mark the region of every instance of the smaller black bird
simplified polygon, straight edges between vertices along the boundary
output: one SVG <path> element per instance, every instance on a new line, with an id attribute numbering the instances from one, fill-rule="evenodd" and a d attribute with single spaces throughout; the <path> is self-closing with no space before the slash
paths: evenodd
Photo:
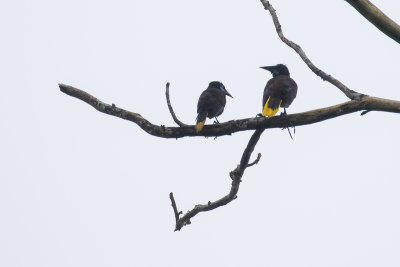
<path id="1" fill-rule="evenodd" d="M 200 132 L 205 124 L 206 117 L 210 118 L 215 118 L 218 123 L 217 115 L 218 116 L 222 114 L 226 103 L 226 94 L 232 98 L 233 98 L 228 92 L 225 87 L 222 83 L 217 81 L 212 81 L 209 85 L 207 89 L 203 91 L 199 98 L 197 108 L 197 112 L 198 114 L 196 120 L 196 124 L 195 128 L 196 132 Z"/>
<path id="2" fill-rule="evenodd" d="M 279 65 L 260 67 L 271 72 L 274 77 L 268 81 L 264 89 L 262 107 L 263 107 L 262 114 L 264 116 L 272 117 L 277 113 L 280 107 L 284 107 L 284 114 L 286 114 L 286 108 L 288 108 L 295 98 L 297 94 L 297 84 L 290 76 L 289 70 L 286 66 L 282 64 L 277 64 Z"/>

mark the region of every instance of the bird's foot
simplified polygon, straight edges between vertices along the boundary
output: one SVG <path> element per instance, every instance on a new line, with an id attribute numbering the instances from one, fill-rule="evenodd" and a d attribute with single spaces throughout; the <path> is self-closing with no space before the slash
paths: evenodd
<path id="1" fill-rule="evenodd" d="M 219 122 L 217 118 L 215 116 L 215 122 L 214 120 L 213 124 L 219 124 Z"/>
<path id="2" fill-rule="evenodd" d="M 290 127 L 286 127 L 281 129 L 282 130 L 287 129 L 291 139 L 293 140 L 293 137 L 290 130 Z M 292 126 L 294 133 L 295 135 L 295 131 L 296 131 L 294 126 L 293 128 Z"/>
<path id="3" fill-rule="evenodd" d="M 255 116 L 258 117 L 263 117 L 262 113 L 259 113 Z"/>

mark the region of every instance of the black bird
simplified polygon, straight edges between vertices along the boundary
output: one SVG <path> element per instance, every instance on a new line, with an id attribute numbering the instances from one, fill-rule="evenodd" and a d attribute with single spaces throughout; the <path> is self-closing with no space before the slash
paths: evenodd
<path id="1" fill-rule="evenodd" d="M 264 116 L 272 117 L 277 113 L 280 107 L 284 107 L 284 114 L 286 114 L 286 108 L 288 108 L 295 98 L 297 94 L 297 84 L 290 76 L 289 70 L 286 66 L 282 64 L 277 64 L 279 65 L 260 67 L 271 72 L 274 77 L 268 81 L 264 89 L 262 107 L 263 107 L 262 114 Z"/>
<path id="2" fill-rule="evenodd" d="M 225 87 L 222 83 L 217 81 L 212 81 L 209 85 L 207 89 L 203 91 L 199 98 L 197 108 L 197 112 L 198 114 L 196 120 L 196 124 L 195 128 L 196 132 L 200 132 L 205 124 L 206 117 L 210 118 L 215 118 L 218 123 L 217 115 L 218 116 L 222 114 L 226 103 L 226 94 L 232 98 L 233 98 L 228 92 Z"/>

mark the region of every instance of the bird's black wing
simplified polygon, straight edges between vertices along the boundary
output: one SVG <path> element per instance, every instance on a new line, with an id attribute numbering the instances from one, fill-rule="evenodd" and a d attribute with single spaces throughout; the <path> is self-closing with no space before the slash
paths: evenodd
<path id="1" fill-rule="evenodd" d="M 211 118 L 216 117 L 222 114 L 223 113 L 226 102 L 226 97 L 224 92 L 223 92 L 219 89 L 214 88 L 210 88 L 210 91 L 212 95 L 213 96 L 208 99 L 207 108 L 208 106 L 208 117 Z"/>
<path id="2" fill-rule="evenodd" d="M 285 77 L 285 79 L 282 79 L 281 83 L 282 85 L 281 97 L 282 101 L 282 107 L 286 108 L 290 106 L 290 105 L 296 97 L 297 95 L 297 85 L 295 81 L 289 77 Z"/>
<path id="3" fill-rule="evenodd" d="M 266 85 L 263 93 L 262 108 L 264 108 L 265 104 L 270 96 L 271 96 L 272 92 L 271 91 L 271 84 L 273 83 L 272 79 L 268 81 Z"/>
<path id="4" fill-rule="evenodd" d="M 281 85 L 277 76 L 268 81 L 266 86 L 264 90 L 262 106 L 263 110 L 267 100 L 268 102 L 268 107 L 274 110 L 278 108 L 281 102 L 281 94 L 280 96 Z"/>

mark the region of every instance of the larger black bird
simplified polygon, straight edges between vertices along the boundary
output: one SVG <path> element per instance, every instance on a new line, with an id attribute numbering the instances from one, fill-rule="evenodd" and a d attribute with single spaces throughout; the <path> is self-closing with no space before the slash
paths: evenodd
<path id="1" fill-rule="evenodd" d="M 263 95 L 262 108 L 263 106 L 262 115 L 265 116 L 272 117 L 277 113 L 280 107 L 283 107 L 286 114 L 286 108 L 288 108 L 295 98 L 297 94 L 297 84 L 290 76 L 289 70 L 286 66 L 282 64 L 277 64 L 279 65 L 260 67 L 263 69 L 267 70 L 271 72 L 274 77 L 268 81 L 265 87 Z"/>
<path id="2" fill-rule="evenodd" d="M 195 128 L 196 132 L 200 132 L 204 125 L 207 117 L 211 119 L 215 117 L 218 123 L 218 121 L 216 117 L 222 114 L 226 103 L 226 95 L 227 95 L 233 98 L 228 92 L 225 87 L 222 83 L 217 81 L 212 81 L 209 85 L 207 89 L 203 91 L 199 98 L 197 108 L 197 112 L 198 114 L 196 120 L 196 124 Z"/>

